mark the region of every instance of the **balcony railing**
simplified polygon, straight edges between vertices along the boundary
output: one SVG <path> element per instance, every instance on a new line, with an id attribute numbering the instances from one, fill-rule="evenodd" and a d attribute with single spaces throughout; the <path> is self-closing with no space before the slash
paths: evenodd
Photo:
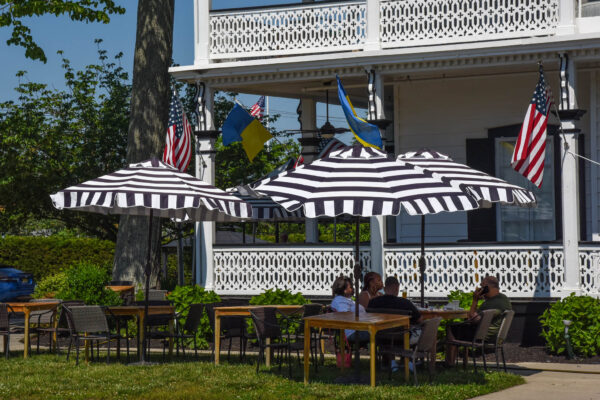
<path id="1" fill-rule="evenodd" d="M 465 42 L 485 41 L 548 35 L 556 34 L 559 21 L 559 0 L 354 0 L 350 1 L 323 2 L 308 4 L 211 12 L 207 26 L 198 25 L 199 36 L 197 51 L 208 53 L 196 55 L 197 60 L 217 60 L 296 55 L 313 53 L 370 50 Z M 208 21 L 195 21 L 200 25 Z"/>

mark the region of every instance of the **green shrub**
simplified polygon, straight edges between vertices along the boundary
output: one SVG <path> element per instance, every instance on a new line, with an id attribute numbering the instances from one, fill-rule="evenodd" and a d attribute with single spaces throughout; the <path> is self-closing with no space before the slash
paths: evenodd
<path id="1" fill-rule="evenodd" d="M 67 269 L 73 265 L 82 262 L 87 262 L 92 264 L 101 265 L 112 264 L 115 246 L 113 242 L 89 238 L 74 238 L 61 235 L 46 237 L 24 236 L 8 236 L 0 239 L 0 263 L 11 265 L 25 272 L 32 273 L 36 281 L 40 281 L 45 277 Z"/>
<path id="2" fill-rule="evenodd" d="M 67 285 L 67 276 L 66 272 L 59 272 L 53 275 L 49 275 L 41 279 L 37 284 L 34 291 L 33 297 L 37 298 L 56 297 L 56 294 L 66 289 Z"/>
<path id="3" fill-rule="evenodd" d="M 600 354 L 600 300 L 589 296 L 576 296 L 573 292 L 571 295 L 554 304 L 544 312 L 540 318 L 542 329 L 541 335 L 546 339 L 546 346 L 550 352 L 557 354 L 561 354 L 566 352 L 566 342 L 564 336 L 564 327 L 563 320 L 570 320 L 572 323 L 569 328 L 570 340 L 575 354 L 588 357 Z"/>
<path id="4" fill-rule="evenodd" d="M 269 289 L 259 295 L 250 298 L 249 305 L 303 305 L 311 302 L 303 296 L 300 292 L 293 294 L 288 290 L 276 289 Z M 299 326 L 299 321 L 290 324 L 290 333 L 295 333 Z M 248 318 L 248 329 L 249 333 L 254 333 L 254 328 L 250 320 Z"/>
<path id="5" fill-rule="evenodd" d="M 177 286 L 166 298 L 173 302 L 176 311 L 182 315 L 181 324 L 185 324 L 185 320 L 189 311 L 188 307 L 192 304 L 203 303 L 213 303 L 221 301 L 220 297 L 213 291 L 208 291 L 197 285 L 192 286 Z M 214 334 L 210 326 L 208 316 L 205 311 L 199 323 L 197 338 L 197 344 L 198 348 L 208 348 L 208 344 Z M 192 343 L 191 339 L 188 344 Z"/>
<path id="6" fill-rule="evenodd" d="M 66 285 L 61 291 L 56 294 L 56 297 L 65 300 L 81 300 L 88 304 L 113 306 L 122 304 L 122 301 L 118 293 L 105 288 L 106 282 L 110 280 L 110 265 L 102 267 L 86 262 L 82 262 L 70 268 L 66 272 Z"/>

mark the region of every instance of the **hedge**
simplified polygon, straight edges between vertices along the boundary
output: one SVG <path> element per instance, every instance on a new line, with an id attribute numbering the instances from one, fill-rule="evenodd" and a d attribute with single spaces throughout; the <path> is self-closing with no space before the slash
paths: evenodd
<path id="1" fill-rule="evenodd" d="M 62 270 L 66 270 L 73 265 L 83 261 L 98 265 L 112 264 L 114 255 L 115 244 L 111 241 L 88 238 L 66 238 L 58 236 L 43 237 L 33 236 L 7 236 L 0 239 L 0 263 L 14 266 L 22 271 L 32 273 L 38 281 L 46 276 L 54 274 Z"/>

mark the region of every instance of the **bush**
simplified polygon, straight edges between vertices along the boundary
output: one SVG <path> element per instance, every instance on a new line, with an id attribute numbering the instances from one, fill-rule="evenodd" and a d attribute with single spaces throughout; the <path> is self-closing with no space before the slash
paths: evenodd
<path id="1" fill-rule="evenodd" d="M 66 237 L 59 235 L 49 237 L 21 236 L 8 236 L 0 239 L 0 263 L 11 265 L 25 272 L 32 273 L 36 281 L 40 281 L 45 277 L 67 269 L 73 265 L 82 262 L 99 265 L 112 264 L 115 246 L 113 242 L 98 239 Z"/>
<path id="2" fill-rule="evenodd" d="M 66 289 L 67 285 L 67 276 L 66 272 L 59 272 L 55 274 L 47 276 L 43 278 L 37 284 L 34 291 L 33 298 L 40 299 L 38 298 L 56 297 L 56 294 Z"/>
<path id="3" fill-rule="evenodd" d="M 214 291 L 208 291 L 197 285 L 192 286 L 177 286 L 166 298 L 174 303 L 176 312 L 181 313 L 182 317 L 180 320 L 182 325 L 185 324 L 185 319 L 188 313 L 190 304 L 204 303 L 202 304 L 220 302 L 220 298 Z M 214 334 L 210 326 L 208 316 L 205 311 L 199 323 L 197 338 L 197 344 L 198 348 L 208 348 L 208 344 Z"/>
<path id="4" fill-rule="evenodd" d="M 563 320 L 570 320 L 572 323 L 569 328 L 570 340 L 575 354 L 588 357 L 600 354 L 600 300 L 589 296 L 576 296 L 573 292 L 571 295 L 554 304 L 544 312 L 540 318 L 542 329 L 541 335 L 546 339 L 546 346 L 549 351 L 556 354 L 561 354 L 566 352 L 566 342 L 564 336 L 564 327 Z"/>
<path id="5" fill-rule="evenodd" d="M 56 297 L 65 300 L 82 300 L 88 305 L 100 305 L 115 306 L 123 303 L 118 293 L 105 288 L 106 282 L 110 280 L 110 265 L 102 267 L 86 262 L 82 262 L 66 270 L 66 285 L 61 291 L 56 294 Z"/>
<path id="6" fill-rule="evenodd" d="M 276 289 L 269 289 L 259 295 L 250 298 L 249 305 L 303 305 L 311 302 L 303 296 L 300 292 L 293 294 L 288 290 Z M 299 326 L 299 322 L 292 322 L 289 327 L 291 334 L 295 333 Z M 248 332 L 253 334 L 254 328 L 250 320 L 248 320 Z"/>

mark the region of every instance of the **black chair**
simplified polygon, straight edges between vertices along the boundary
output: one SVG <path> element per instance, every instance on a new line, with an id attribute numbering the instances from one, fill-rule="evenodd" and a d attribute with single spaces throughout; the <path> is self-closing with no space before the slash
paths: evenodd
<path id="1" fill-rule="evenodd" d="M 53 336 L 56 335 L 56 354 L 60 353 L 60 343 L 59 339 L 63 337 L 69 337 L 71 333 L 67 319 L 67 314 L 64 308 L 71 306 L 81 306 L 85 305 L 83 301 L 75 300 L 71 300 L 67 301 L 62 301 L 56 311 L 52 313 L 52 318 L 48 326 L 39 326 L 35 329 L 38 335 L 37 350 L 39 354 L 40 335 L 47 334 L 48 336 L 49 349 L 52 350 L 52 346 Z"/>
<path id="2" fill-rule="evenodd" d="M 13 312 L 12 308 L 8 304 L 4 303 L 0 303 L 0 336 L 4 336 L 4 350 L 6 359 L 10 358 L 9 357 L 10 351 L 10 338 L 11 330 L 10 321 L 10 317 Z"/>
<path id="3" fill-rule="evenodd" d="M 239 338 L 240 348 L 240 360 L 244 360 L 248 339 L 252 338 L 248 333 L 246 327 L 246 317 L 230 316 L 220 318 L 221 324 L 221 340 L 228 339 L 228 353 L 227 357 L 229 362 L 231 352 L 232 342 L 234 338 Z M 215 315 L 214 308 L 226 306 L 245 305 L 247 304 L 235 304 L 235 302 L 217 302 L 215 303 L 208 303 L 204 304 L 205 309 L 208 317 L 210 326 L 213 333 L 215 332 Z M 213 342 L 212 350 L 212 354 L 214 358 L 215 347 Z"/>
<path id="4" fill-rule="evenodd" d="M 505 310 L 502 316 L 502 321 L 497 335 L 494 343 L 485 343 L 485 349 L 493 349 L 495 354 L 496 362 L 496 369 L 499 370 L 499 356 L 498 351 L 500 350 L 502 355 L 503 367 L 504 371 L 507 372 L 505 357 L 504 352 L 504 345 L 516 311 L 510 310 Z"/>
<path id="5" fill-rule="evenodd" d="M 146 316 L 145 325 L 146 330 L 144 336 L 146 343 L 146 353 L 149 360 L 150 356 L 151 340 L 161 340 L 163 347 L 163 362 L 165 361 L 166 351 L 168 344 L 168 339 L 173 337 L 173 335 L 168 328 L 171 322 L 175 317 L 175 313 L 166 313 L 162 314 L 154 314 Z M 152 300 L 148 301 L 148 306 L 160 306 L 171 305 L 171 303 L 167 300 Z M 136 301 L 134 305 L 145 306 L 145 301 Z"/>
<path id="6" fill-rule="evenodd" d="M 112 337 L 116 340 L 116 346 L 117 358 L 120 362 L 121 352 L 121 340 L 125 340 L 126 346 L 126 355 L 127 363 L 131 362 L 130 361 L 130 347 L 129 340 L 135 338 L 135 336 L 129 334 L 128 322 L 134 318 L 130 316 L 115 315 L 110 309 L 111 308 L 106 307 L 105 310 L 108 315 L 107 319 L 111 333 Z M 122 333 L 123 329 L 126 330 L 124 334 Z"/>
<path id="7" fill-rule="evenodd" d="M 484 369 L 487 371 L 486 361 L 484 351 L 486 345 L 485 341 L 493 318 L 499 313 L 499 310 L 485 310 L 481 312 L 481 318 L 479 321 L 472 340 L 451 339 L 447 339 L 446 343 L 451 346 L 462 347 L 464 348 L 463 366 L 466 368 L 468 356 L 468 349 L 472 349 L 472 355 L 474 370 L 477 370 L 475 353 L 476 349 L 482 349 L 482 354 Z"/>
<path id="8" fill-rule="evenodd" d="M 67 356 L 68 361 L 70 353 L 74 340 L 76 349 L 76 365 L 79 361 L 79 357 L 80 341 L 87 342 L 91 342 L 91 348 L 93 348 L 93 342 L 96 341 L 98 346 L 100 341 L 107 343 L 107 364 L 110 360 L 110 344 L 111 340 L 116 339 L 116 336 L 111 334 L 104 309 L 101 306 L 94 305 L 90 306 L 77 306 L 65 307 L 68 316 L 67 320 L 73 333 L 69 345 Z M 99 350 L 97 356 L 99 359 Z"/>
<path id="9" fill-rule="evenodd" d="M 191 304 L 188 309 L 188 312 L 184 324 L 176 323 L 176 334 L 173 336 L 176 342 L 177 348 L 177 355 L 179 355 L 179 347 L 181 346 L 184 358 L 185 356 L 185 343 L 186 339 L 192 339 L 193 341 L 195 355 L 198 359 L 197 344 L 196 339 L 199 327 L 204 311 L 204 304 Z M 180 316 L 177 321 L 181 318 Z"/>
<path id="10" fill-rule="evenodd" d="M 303 343 L 296 340 L 292 340 L 293 337 L 290 331 L 290 320 L 284 315 L 279 312 L 273 307 L 262 307 L 250 310 L 251 317 L 258 341 L 259 349 L 259 354 L 257 360 L 256 372 L 258 373 L 260 365 L 265 354 L 265 350 L 277 350 L 279 361 L 279 370 L 281 370 L 283 358 L 286 358 L 289 370 L 289 376 L 292 377 L 291 355 L 291 351 L 298 351 L 303 348 Z"/>
<path id="11" fill-rule="evenodd" d="M 437 333 L 442 317 L 438 317 L 424 321 L 421 326 L 421 334 L 417 343 L 410 349 L 406 349 L 395 346 L 393 342 L 389 347 L 383 347 L 380 351 L 384 354 L 389 354 L 395 356 L 399 356 L 403 358 L 410 358 L 413 364 L 413 372 L 415 385 L 418 385 L 416 366 L 416 360 L 419 358 L 427 358 L 430 376 L 434 371 L 435 358 L 437 339 Z M 389 377 L 391 380 L 392 371 L 390 368 Z"/>
<path id="12" fill-rule="evenodd" d="M 323 313 L 323 305 L 319 304 L 305 304 L 297 313 L 293 313 L 287 316 L 289 322 L 296 320 L 298 320 L 298 328 L 295 335 L 295 341 L 303 343 L 304 339 L 304 318 L 319 315 Z M 322 346 L 320 346 L 321 342 L 326 339 L 321 329 L 317 328 L 312 328 L 310 334 L 310 346 L 311 356 L 316 371 L 318 371 L 318 364 L 319 360 L 318 356 L 320 353 L 321 359 L 321 363 L 324 364 L 324 354 Z M 296 353 L 300 353 L 298 349 Z"/>

